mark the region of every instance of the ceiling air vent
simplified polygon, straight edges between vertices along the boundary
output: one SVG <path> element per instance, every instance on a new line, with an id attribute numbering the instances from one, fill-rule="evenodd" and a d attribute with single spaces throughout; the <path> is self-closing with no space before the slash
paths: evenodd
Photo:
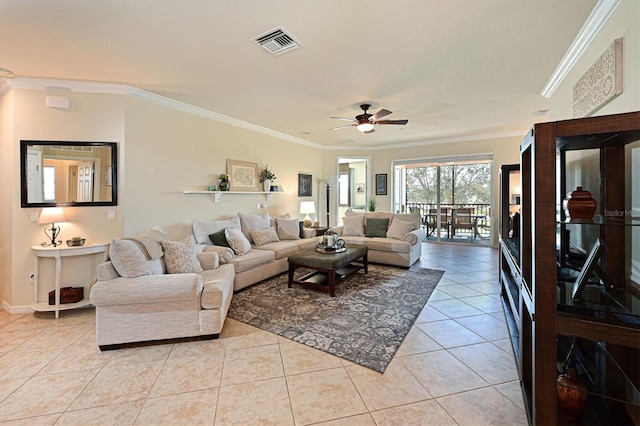
<path id="1" fill-rule="evenodd" d="M 281 27 L 277 27 L 253 38 L 252 41 L 262 47 L 273 55 L 278 55 L 285 52 L 301 47 L 301 43 L 288 33 Z"/>

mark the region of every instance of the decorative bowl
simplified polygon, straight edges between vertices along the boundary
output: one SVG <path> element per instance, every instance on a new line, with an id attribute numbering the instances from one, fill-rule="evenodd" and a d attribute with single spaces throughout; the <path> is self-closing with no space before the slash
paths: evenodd
<path id="1" fill-rule="evenodd" d="M 86 239 L 83 238 L 79 240 L 75 240 L 71 239 L 67 240 L 66 241 L 67 246 L 71 247 L 76 246 L 81 246 L 85 244 Z"/>

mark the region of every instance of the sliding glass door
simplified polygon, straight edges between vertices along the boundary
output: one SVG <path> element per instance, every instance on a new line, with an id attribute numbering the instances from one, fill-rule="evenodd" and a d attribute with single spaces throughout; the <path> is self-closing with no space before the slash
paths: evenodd
<path id="1" fill-rule="evenodd" d="M 394 187 L 394 205 L 396 211 L 418 212 L 422 219 L 422 224 L 426 231 L 428 240 L 484 244 L 490 244 L 492 185 L 492 160 L 490 156 L 481 157 L 413 160 L 394 162 L 394 177 L 397 183 Z"/>

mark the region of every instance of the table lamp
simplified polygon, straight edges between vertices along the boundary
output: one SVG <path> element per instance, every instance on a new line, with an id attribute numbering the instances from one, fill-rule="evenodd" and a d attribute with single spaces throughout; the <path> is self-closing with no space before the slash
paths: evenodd
<path id="1" fill-rule="evenodd" d="M 55 247 L 62 244 L 61 240 L 56 240 L 60 232 L 60 227 L 54 223 L 67 222 L 63 208 L 59 207 L 50 207 L 48 208 L 43 208 L 38 219 L 38 224 L 51 224 L 51 226 L 44 229 L 44 232 L 50 240 L 50 242 L 44 242 L 40 244 L 43 246 L 51 246 Z"/>
<path id="2" fill-rule="evenodd" d="M 310 227 L 312 223 L 312 219 L 310 218 L 309 214 L 314 214 L 316 213 L 315 206 L 315 202 L 313 201 L 304 201 L 300 203 L 300 214 L 304 214 L 306 215 L 303 221 L 305 227 Z"/>

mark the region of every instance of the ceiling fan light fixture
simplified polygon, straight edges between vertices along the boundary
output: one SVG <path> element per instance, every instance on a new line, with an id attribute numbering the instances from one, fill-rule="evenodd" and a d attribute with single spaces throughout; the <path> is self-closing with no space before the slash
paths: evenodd
<path id="1" fill-rule="evenodd" d="M 369 122 L 365 122 L 357 125 L 356 128 L 360 131 L 364 133 L 370 132 L 374 128 L 374 124 L 373 124 Z"/>

